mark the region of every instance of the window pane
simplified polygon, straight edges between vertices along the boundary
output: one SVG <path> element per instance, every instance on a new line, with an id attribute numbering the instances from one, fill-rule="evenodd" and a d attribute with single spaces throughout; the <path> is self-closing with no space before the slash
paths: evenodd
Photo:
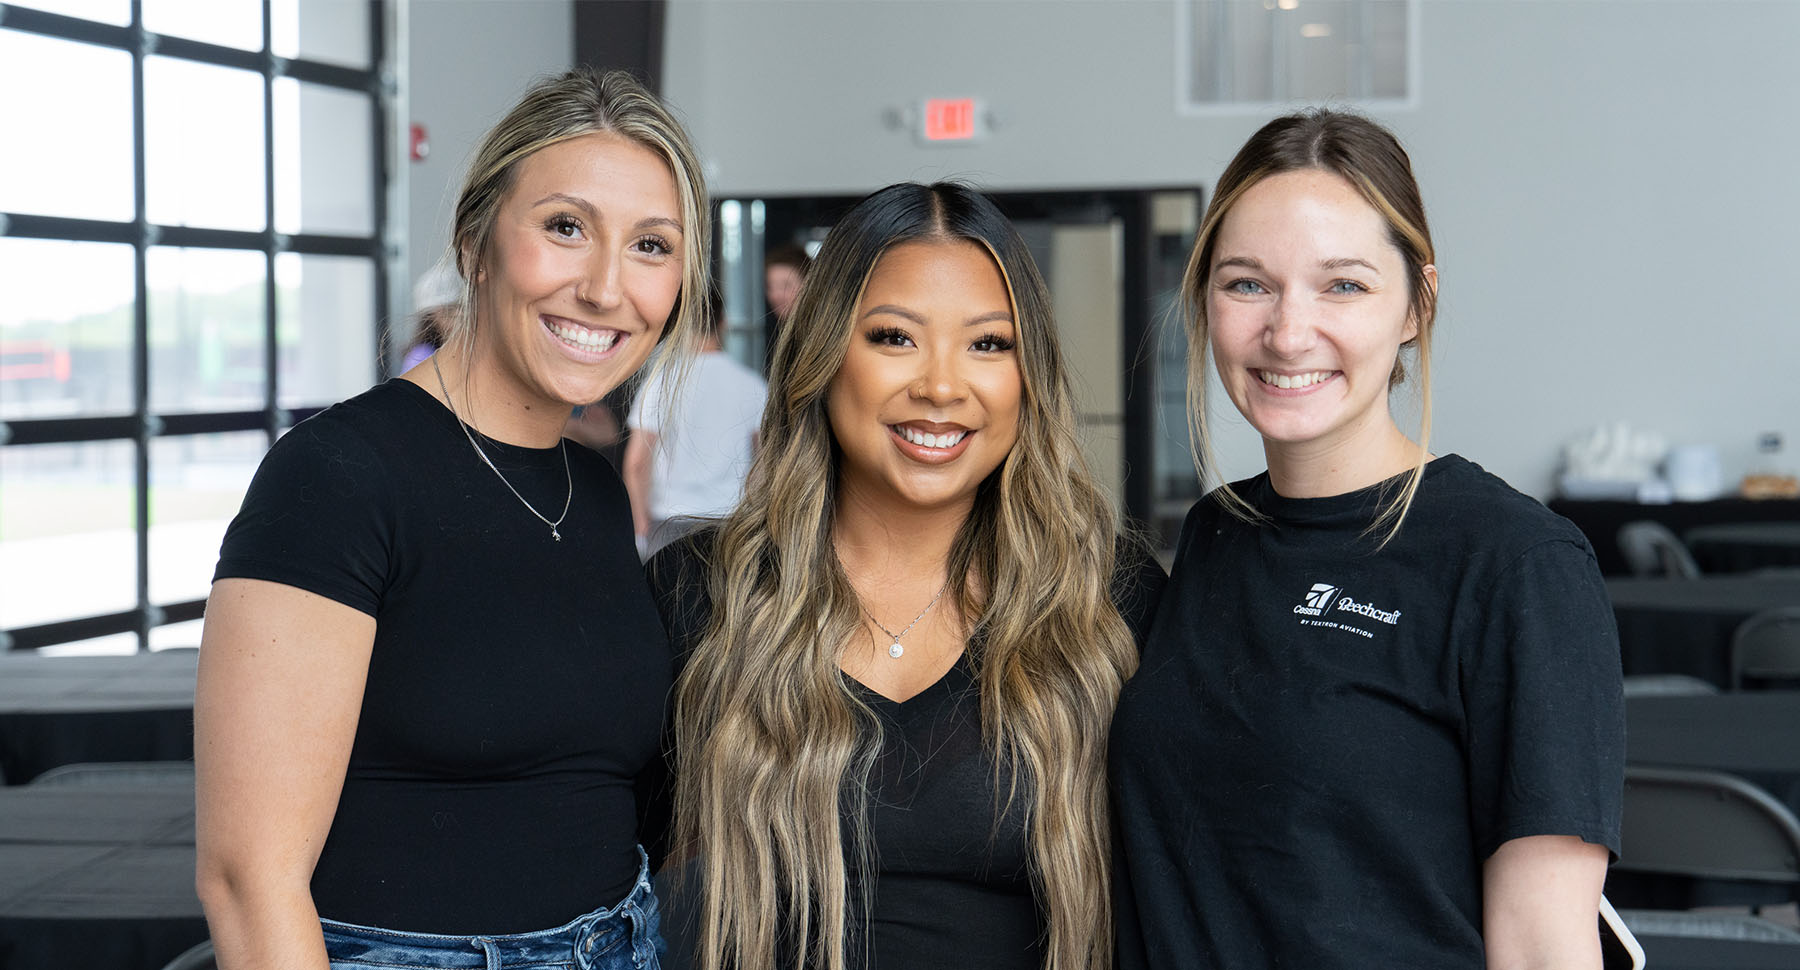
<path id="1" fill-rule="evenodd" d="M 366 0 L 284 0 L 273 0 L 271 7 L 272 46 L 278 55 L 324 61 L 354 67 L 366 67 L 370 65 L 369 4 Z"/>
<path id="2" fill-rule="evenodd" d="M 150 602 L 163 605 L 206 597 L 226 526 L 237 512 L 250 481 L 269 443 L 263 432 L 236 432 L 232 433 L 158 438 L 152 441 L 150 453 Z"/>
<path id="3" fill-rule="evenodd" d="M 1408 4 L 1403 0 L 1367 0 L 1363 12 L 1367 42 L 1364 52 L 1370 81 L 1369 96 L 1377 98 L 1403 98 L 1407 96 Z"/>
<path id="4" fill-rule="evenodd" d="M 135 633 L 122 633 L 84 640 L 67 642 L 41 648 L 37 652 L 40 656 L 59 657 L 127 655 L 137 652 L 138 638 Z"/>
<path id="5" fill-rule="evenodd" d="M 376 264 L 369 258 L 315 256 L 284 253 L 276 261 L 279 375 L 278 396 L 282 408 L 329 404 L 365 390 L 377 379 L 375 296 Z"/>
<path id="6" fill-rule="evenodd" d="M 147 277 L 149 293 L 150 402 L 153 412 L 180 412 L 260 409 L 265 401 L 264 358 L 265 354 L 264 289 L 266 262 L 263 253 L 157 247 L 147 252 Z"/>
<path id="7" fill-rule="evenodd" d="M 13 5 L 122 26 L 130 23 L 130 0 L 8 0 Z"/>
<path id="8" fill-rule="evenodd" d="M 152 56 L 145 61 L 145 91 L 148 217 L 152 223 L 261 231 L 266 226 L 265 209 L 262 80 L 261 74 Z"/>
<path id="9" fill-rule="evenodd" d="M 276 223 L 278 232 L 370 235 L 374 230 L 373 148 L 372 144 L 373 102 L 367 94 L 307 84 L 284 78 L 274 81 L 276 185 Z"/>
<path id="10" fill-rule="evenodd" d="M 0 237 L 0 420 L 53 417 L 118 415 L 131 412 L 134 398 L 132 352 L 135 276 L 134 250 L 129 245 Z"/>
<path id="11" fill-rule="evenodd" d="M 127 52 L 0 29 L 0 90 L 10 94 L 0 98 L 0 139 L 9 147 L 0 153 L 0 211 L 129 222 L 134 214 L 131 56 Z M 60 146 L 27 151 L 17 146 Z"/>
<path id="12" fill-rule="evenodd" d="M 1293 11 L 1284 11 L 1279 26 L 1288 52 L 1286 90 L 1289 97 L 1312 101 L 1320 101 L 1360 94 L 1351 73 L 1349 57 L 1354 38 L 1349 35 L 1349 11 L 1344 0 L 1309 0 Z"/>
<path id="13" fill-rule="evenodd" d="M 149 648 L 153 651 L 186 648 L 197 648 L 201 642 L 204 620 L 196 619 L 151 628 Z"/>
<path id="14" fill-rule="evenodd" d="M 72 444 L 6 446 L 0 459 L 0 613 L 0 627 L 23 626 L 133 609 L 136 605 L 136 541 L 133 526 L 135 450 L 131 442 L 111 441 Z"/>
<path id="15" fill-rule="evenodd" d="M 1227 5 L 1227 35 L 1230 39 L 1231 66 L 1227 78 L 1229 99 L 1242 102 L 1266 102 L 1274 100 L 1273 75 L 1274 13 L 1263 0 L 1219 0 Z"/>
<path id="16" fill-rule="evenodd" d="M 243 0 L 143 0 L 142 10 L 145 29 L 155 33 L 172 35 L 245 50 L 262 50 L 262 4 Z"/>

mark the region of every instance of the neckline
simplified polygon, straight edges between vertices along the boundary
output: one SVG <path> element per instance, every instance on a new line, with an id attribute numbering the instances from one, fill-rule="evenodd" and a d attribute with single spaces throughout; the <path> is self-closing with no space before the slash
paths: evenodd
<path id="1" fill-rule="evenodd" d="M 968 655 L 966 646 L 954 661 L 933 681 L 904 699 L 896 699 L 884 694 L 845 671 L 840 670 L 840 674 L 852 687 L 887 706 L 897 710 L 902 709 L 929 694 L 941 693 L 948 688 L 948 683 L 952 674 L 964 667 Z"/>
<path id="2" fill-rule="evenodd" d="M 388 384 L 399 384 L 407 388 L 408 392 L 428 403 L 439 417 L 444 428 L 459 436 L 465 427 L 483 443 L 483 447 L 492 447 L 496 454 L 505 453 L 515 458 L 534 457 L 557 457 L 564 446 L 562 441 L 546 447 L 538 447 L 514 444 L 485 434 L 477 428 L 462 421 L 458 415 L 421 384 L 397 376 L 389 379 Z"/>
<path id="3" fill-rule="evenodd" d="M 1274 517 L 1291 521 L 1304 521 L 1350 514 L 1364 515 L 1374 513 L 1403 486 L 1410 470 L 1368 486 L 1329 496 L 1299 498 L 1284 496 L 1276 491 L 1266 471 L 1256 478 L 1257 492 L 1255 504 Z M 1432 479 L 1469 463 L 1459 455 L 1451 453 L 1438 456 L 1425 465 L 1423 479 Z"/>

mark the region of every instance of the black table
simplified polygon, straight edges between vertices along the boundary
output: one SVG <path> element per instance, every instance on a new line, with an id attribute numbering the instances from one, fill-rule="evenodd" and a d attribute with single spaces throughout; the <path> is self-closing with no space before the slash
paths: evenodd
<path id="1" fill-rule="evenodd" d="M 78 762 L 161 760 L 189 760 L 193 757 L 192 712 L 198 651 L 192 648 L 118 656 L 86 657 L 49 657 L 32 654 L 0 654 L 0 782 L 19 785 L 55 766 Z"/>
<path id="2" fill-rule="evenodd" d="M 1551 510 L 1568 518 L 1586 535 L 1594 549 L 1601 571 L 1608 576 L 1625 576 L 1630 572 L 1617 546 L 1617 532 L 1627 521 L 1644 520 L 1660 522 L 1679 536 L 1696 527 L 1719 524 L 1767 522 L 1800 522 L 1800 500 L 1788 499 L 1749 500 L 1735 497 L 1702 502 L 1677 502 L 1666 504 L 1644 504 L 1633 502 L 1554 499 L 1547 503 Z"/>
<path id="3" fill-rule="evenodd" d="M 1626 701 L 1628 763 L 1638 766 L 1722 771 L 1755 783 L 1800 815 L 1800 691 L 1758 691 L 1715 695 L 1631 697 Z"/>
<path id="4" fill-rule="evenodd" d="M 0 965 L 12 970 L 64 970 L 75 967 L 114 970 L 155 970 L 208 935 L 195 889 L 194 792 L 186 786 L 61 787 L 47 785 L 0 788 Z"/>
<path id="5" fill-rule="evenodd" d="M 1739 573 L 1768 568 L 1800 567 L 1800 522 L 1761 522 L 1702 526 L 1687 531 L 1682 538 L 1704 572 Z"/>
<path id="6" fill-rule="evenodd" d="M 1645 953 L 1646 970 L 1800 970 L 1800 945 L 1681 937 L 1642 936 L 1637 938 Z"/>
<path id="7" fill-rule="evenodd" d="M 1754 783 L 1800 814 L 1800 692 L 1731 692 L 1717 695 L 1632 697 L 1626 700 L 1627 762 L 1633 766 L 1721 771 Z M 1686 909 L 1712 905 L 1780 904 L 1792 900 L 1791 888 L 1704 880 L 1674 875 L 1614 871 L 1608 874 L 1607 895 L 1620 908 Z M 1791 950 L 1794 968 L 1800 968 L 1800 946 Z"/>
<path id="8" fill-rule="evenodd" d="M 1723 687 L 1730 687 L 1730 643 L 1739 623 L 1761 610 L 1784 606 L 1800 606 L 1800 576 L 1727 575 L 1689 579 L 1608 579 L 1606 584 L 1618 625 L 1624 674 L 1685 674 L 1707 680 Z"/>

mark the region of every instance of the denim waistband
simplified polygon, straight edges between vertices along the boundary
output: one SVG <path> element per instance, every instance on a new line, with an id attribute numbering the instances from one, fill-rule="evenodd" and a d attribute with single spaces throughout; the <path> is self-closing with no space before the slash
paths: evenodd
<path id="1" fill-rule="evenodd" d="M 625 898 L 613 906 L 596 910 L 555 928 L 522 933 L 487 935 L 438 935 L 364 926 L 321 918 L 328 954 L 333 965 L 443 968 L 447 970 L 501 970 L 512 967 L 572 965 L 583 970 L 656 967 L 659 963 L 658 905 L 650 882 L 647 853 L 639 846 L 640 864 L 637 882 Z"/>

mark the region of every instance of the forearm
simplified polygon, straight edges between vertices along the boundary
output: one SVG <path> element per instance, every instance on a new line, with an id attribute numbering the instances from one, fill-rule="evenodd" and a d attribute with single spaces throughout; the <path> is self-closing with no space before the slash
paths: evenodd
<path id="1" fill-rule="evenodd" d="M 633 428 L 627 443 L 623 464 L 622 475 L 629 496 L 635 534 L 639 536 L 648 536 L 651 524 L 651 453 L 656 437 L 653 432 Z"/>
<path id="2" fill-rule="evenodd" d="M 1489 970 L 1600 970 L 1602 963 L 1598 931 L 1598 905 L 1607 865 L 1607 849 L 1566 836 L 1532 836 L 1506 842 L 1484 866 L 1483 934 Z"/>
<path id="3" fill-rule="evenodd" d="M 201 872 L 198 888 L 220 970 L 326 970 L 328 963 L 320 923 L 310 894 L 305 886 L 276 886 L 250 876 L 221 869 Z"/>

